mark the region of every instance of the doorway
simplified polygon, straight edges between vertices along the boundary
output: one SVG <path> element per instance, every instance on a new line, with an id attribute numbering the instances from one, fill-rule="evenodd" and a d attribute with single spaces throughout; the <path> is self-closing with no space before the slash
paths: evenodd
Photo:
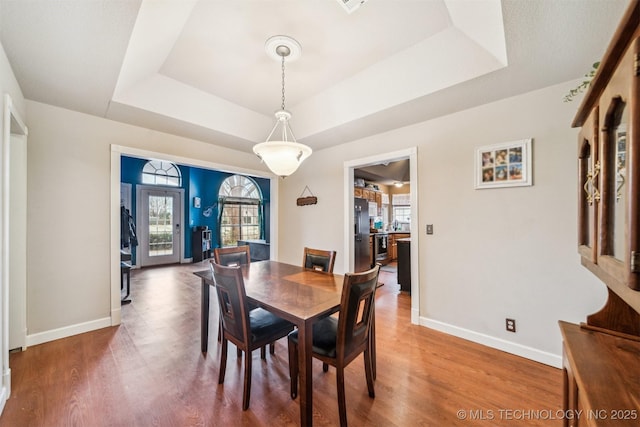
<path id="1" fill-rule="evenodd" d="M 140 267 L 179 263 L 182 257 L 183 249 L 182 227 L 184 190 L 143 186 L 137 186 L 137 198 L 138 202 L 137 217 L 139 244 L 137 248 L 137 255 L 140 260 Z"/>
<path id="2" fill-rule="evenodd" d="M 28 130 L 16 108 L 15 110 L 11 96 L 4 94 L 4 110 L 2 118 L 2 132 L 1 169 L 0 181 L 2 189 L 1 216 L 2 225 L 0 235 L 1 244 L 0 273 L 1 278 L 0 307 L 0 364 L 2 368 L 2 379 L 0 387 L 0 413 L 11 392 L 11 370 L 9 364 L 9 350 L 17 348 L 25 349 L 27 327 L 26 316 L 27 304 L 26 300 L 27 272 L 26 266 L 27 216 L 27 142 Z"/>
<path id="3" fill-rule="evenodd" d="M 394 162 L 405 159 L 409 159 L 410 183 L 409 201 L 411 221 L 409 227 L 409 232 L 413 237 L 410 242 L 411 276 L 411 321 L 414 325 L 419 323 L 419 305 L 420 297 L 418 244 L 420 227 L 418 213 L 418 183 L 417 146 L 405 149 L 344 162 L 344 180 L 345 210 L 343 218 L 345 218 L 344 231 L 346 236 L 351 236 L 355 227 L 353 211 L 355 202 L 354 193 L 354 171 L 359 168 Z M 354 270 L 355 254 L 353 238 L 346 238 L 344 248 L 344 264 L 350 272 Z"/>

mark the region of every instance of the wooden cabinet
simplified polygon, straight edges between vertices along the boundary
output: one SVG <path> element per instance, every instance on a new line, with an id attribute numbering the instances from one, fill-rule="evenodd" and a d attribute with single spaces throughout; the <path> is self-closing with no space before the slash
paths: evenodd
<path id="1" fill-rule="evenodd" d="M 579 199 L 578 214 L 578 242 L 582 263 L 602 280 L 615 296 L 609 299 L 619 298 L 637 313 L 640 309 L 640 281 L 640 52 L 640 4 L 632 2 L 605 55 L 573 122 L 573 127 L 580 127 L 578 146 Z M 640 324 L 622 325 L 619 320 L 612 320 L 610 315 L 603 315 L 601 319 L 594 318 L 596 326 L 615 329 L 621 332 L 640 335 Z"/>
<path id="2" fill-rule="evenodd" d="M 588 316 L 586 324 L 576 325 L 560 322 L 563 340 L 564 411 L 576 417 L 564 420 L 564 426 L 638 425 L 640 421 L 640 384 L 638 374 L 640 363 L 640 133 L 640 2 L 632 1 L 629 6 L 573 121 L 573 127 L 580 127 L 578 145 L 578 249 L 582 264 L 607 285 L 608 300 L 601 310 Z"/>
<path id="3" fill-rule="evenodd" d="M 382 206 L 382 192 L 374 190 L 360 187 L 354 187 L 354 198 L 362 198 L 367 200 L 370 202 L 375 202 L 379 210 Z"/>
<path id="4" fill-rule="evenodd" d="M 565 392 L 564 411 L 568 418 L 564 420 L 564 426 L 638 426 L 640 422 L 640 407 L 637 400 L 638 384 L 637 370 L 640 365 L 640 342 L 614 335 L 588 330 L 577 325 L 560 321 L 560 327 L 563 338 L 563 379 Z"/>
<path id="5" fill-rule="evenodd" d="M 389 259 L 392 261 L 396 260 L 398 257 L 397 241 L 400 239 L 409 238 L 411 233 L 389 233 Z"/>

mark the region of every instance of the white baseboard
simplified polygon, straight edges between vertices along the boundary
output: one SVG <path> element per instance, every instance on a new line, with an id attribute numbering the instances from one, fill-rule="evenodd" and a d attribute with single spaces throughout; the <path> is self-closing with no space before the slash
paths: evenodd
<path id="1" fill-rule="evenodd" d="M 39 333 L 28 335 L 26 336 L 27 346 L 31 346 L 79 334 L 103 328 L 112 326 L 112 319 L 108 317 L 99 319 L 88 322 L 72 325 L 65 327 Z"/>
<path id="2" fill-rule="evenodd" d="M 3 379 L 3 385 L 0 390 L 0 414 L 2 414 L 6 402 L 9 397 L 10 391 L 10 385 L 6 387 L 6 379 Z M 9 376 L 10 374 L 10 369 L 9 371 Z M 7 373 L 4 374 L 7 375 Z M 9 382 L 10 384 L 10 379 Z"/>
<path id="3" fill-rule="evenodd" d="M 420 322 L 419 309 L 413 308 L 411 310 L 411 323 L 414 324 L 420 324 Z"/>
<path id="4" fill-rule="evenodd" d="M 113 309 L 111 312 L 111 322 L 110 326 L 116 326 L 121 324 L 121 312 L 122 314 L 121 308 L 121 304 L 117 309 Z"/>
<path id="5" fill-rule="evenodd" d="M 426 327 L 477 343 L 525 358 L 557 368 L 562 368 L 562 356 L 546 352 L 530 347 L 526 346 L 459 327 L 435 320 L 421 317 L 419 324 Z"/>

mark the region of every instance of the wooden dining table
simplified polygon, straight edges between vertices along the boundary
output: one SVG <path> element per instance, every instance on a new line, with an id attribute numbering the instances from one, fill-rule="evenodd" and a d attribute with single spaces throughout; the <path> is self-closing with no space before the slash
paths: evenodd
<path id="1" fill-rule="evenodd" d="M 250 263 L 242 266 L 247 297 L 249 301 L 295 324 L 298 328 L 299 350 L 299 393 L 301 426 L 312 426 L 312 327 L 315 322 L 339 310 L 344 275 L 307 270 L 299 266 L 268 260 Z M 201 315 L 201 352 L 207 352 L 208 344 L 210 290 L 215 284 L 210 269 L 193 273 L 201 279 L 202 288 Z"/>

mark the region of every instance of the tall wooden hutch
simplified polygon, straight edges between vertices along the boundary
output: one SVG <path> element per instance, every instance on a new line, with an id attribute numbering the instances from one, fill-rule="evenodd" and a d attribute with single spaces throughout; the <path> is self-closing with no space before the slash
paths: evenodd
<path id="1" fill-rule="evenodd" d="M 601 62 L 597 72 L 571 126 L 580 128 L 578 144 L 579 203 L 578 212 L 578 245 L 582 264 L 607 285 L 608 299 L 601 310 L 587 317 L 586 322 L 578 326 L 560 321 L 563 339 L 564 407 L 566 412 L 565 425 L 612 426 L 640 426 L 640 1 L 632 0 Z"/>

